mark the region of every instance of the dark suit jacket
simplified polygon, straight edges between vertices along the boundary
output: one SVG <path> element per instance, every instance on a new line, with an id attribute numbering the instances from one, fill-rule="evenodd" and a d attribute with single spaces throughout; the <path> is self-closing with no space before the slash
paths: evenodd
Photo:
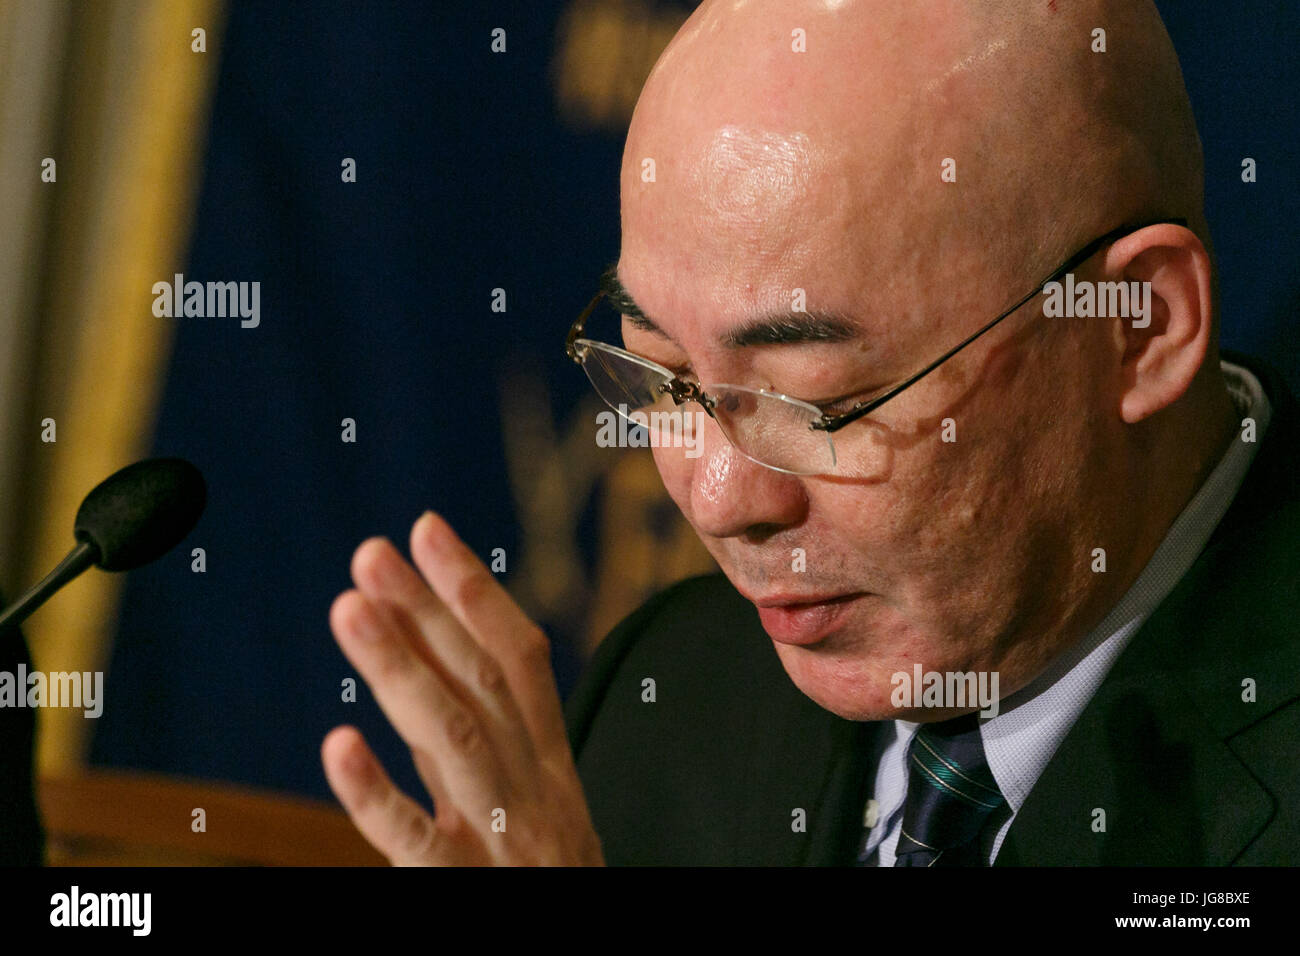
<path id="1" fill-rule="evenodd" d="M 1257 374 L 1273 406 L 1273 418 L 1246 479 L 1202 554 L 1127 647 L 1044 771 L 1012 824 L 994 865 L 1203 865 L 1300 863 L 1300 418 L 1295 402 L 1276 372 L 1245 356 L 1224 354 Z M 893 722 L 848 722 L 819 707 L 792 685 L 752 607 L 719 574 L 685 582 L 655 597 L 617 627 L 602 643 L 567 706 L 569 732 L 597 831 L 610 864 L 846 865 L 852 862 L 861 835 L 863 809 L 874 779 L 876 747 Z M 1093 808 L 1106 810 L 1106 832 L 1092 832 Z M 642 680 L 654 679 L 656 703 L 642 703 Z M 792 831 L 794 809 L 806 811 L 806 833 Z M 1255 681 L 1256 701 L 1243 702 L 1243 680 Z"/>
<path id="2" fill-rule="evenodd" d="M 0 865 L 40 865 L 43 860 L 43 835 L 34 799 L 33 774 L 35 715 L 34 709 L 0 707 Z M 20 662 L 30 670 L 31 664 L 26 644 L 18 627 L 0 628 L 0 669 L 16 676 Z M 0 609 L 7 603 L 0 593 Z M 26 687 L 19 687 L 17 692 L 26 694 Z"/>

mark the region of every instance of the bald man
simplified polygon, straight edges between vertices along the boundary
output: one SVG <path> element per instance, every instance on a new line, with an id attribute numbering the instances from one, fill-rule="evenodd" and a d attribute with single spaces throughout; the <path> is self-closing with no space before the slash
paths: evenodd
<path id="1" fill-rule="evenodd" d="M 701 424 L 694 453 L 661 440 L 653 455 L 667 489 L 723 571 L 656 596 L 605 639 L 563 721 L 542 636 L 440 518 L 427 514 L 412 529 L 412 567 L 384 540 L 363 543 L 330 618 L 337 638 L 407 742 L 438 809 L 436 820 L 395 789 L 353 728 L 335 729 L 322 748 L 328 779 L 361 831 L 395 863 L 651 863 L 889 865 L 1294 863 L 1300 861 L 1300 640 L 1300 491 L 1288 460 L 1298 447 L 1296 403 L 1265 365 L 1218 351 L 1217 281 L 1203 209 L 1201 151 L 1174 50 L 1154 8 L 1143 0 L 1052 3 L 728 1 L 703 3 L 661 56 L 640 97 L 623 154 L 621 256 L 569 336 L 568 351 L 615 410 L 663 435 L 693 413 Z"/>

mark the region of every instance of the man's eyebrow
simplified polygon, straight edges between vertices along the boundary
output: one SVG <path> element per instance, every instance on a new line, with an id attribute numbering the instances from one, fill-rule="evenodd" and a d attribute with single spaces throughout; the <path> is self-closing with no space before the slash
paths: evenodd
<path id="1" fill-rule="evenodd" d="M 833 313 L 811 311 L 807 312 L 782 312 L 759 318 L 727 332 L 722 338 L 722 344 L 733 349 L 759 345 L 825 343 L 849 341 L 859 336 L 859 330 L 849 319 Z"/>
<path id="2" fill-rule="evenodd" d="M 835 313 L 816 311 L 792 312 L 776 313 L 752 320 L 723 334 L 719 342 L 727 348 L 742 348 L 763 345 L 826 343 L 849 341 L 860 336 L 860 329 L 848 318 Z M 673 341 L 635 302 L 619 278 L 616 264 L 608 267 L 601 277 L 600 288 L 610 303 L 636 327 Z"/>
<path id="3" fill-rule="evenodd" d="M 643 330 L 657 334 L 670 341 L 673 340 L 641 310 L 622 283 L 617 274 L 617 264 L 612 264 L 602 274 L 600 282 L 600 290 L 615 309 L 630 319 L 633 325 Z"/>

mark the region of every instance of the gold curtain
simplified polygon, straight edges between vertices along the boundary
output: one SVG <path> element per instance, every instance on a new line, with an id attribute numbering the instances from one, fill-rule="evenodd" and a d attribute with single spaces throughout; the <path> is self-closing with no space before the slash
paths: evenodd
<path id="1" fill-rule="evenodd" d="M 9 596 L 43 576 L 71 548 L 74 512 L 85 494 L 105 476 L 148 452 L 175 321 L 153 316 L 151 285 L 183 269 L 197 190 L 210 102 L 218 61 L 223 6 L 216 0 L 111 0 L 91 4 L 44 0 L 11 0 L 0 7 L 0 172 L 7 184 L 0 200 L 18 226 L 0 269 L 0 349 L 7 347 L 0 386 L 0 461 L 0 580 Z M 106 667 L 122 577 L 91 570 L 63 591 L 24 624 L 35 667 L 44 671 L 102 670 Z M 39 716 L 38 769 L 42 774 L 74 772 L 84 764 L 92 727 L 78 709 L 48 708 Z M 55 442 L 41 440 L 46 419 L 54 419 Z M 54 182 L 42 181 L 43 162 L 53 158 Z"/>

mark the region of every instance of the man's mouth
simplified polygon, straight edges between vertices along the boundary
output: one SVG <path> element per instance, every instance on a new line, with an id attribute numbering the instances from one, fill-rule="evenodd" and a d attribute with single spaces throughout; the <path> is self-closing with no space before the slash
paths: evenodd
<path id="1" fill-rule="evenodd" d="M 762 625 L 771 638 L 780 643 L 805 646 L 817 643 L 837 628 L 852 608 L 853 602 L 868 595 L 865 591 L 843 594 L 800 595 L 796 594 L 779 594 L 757 597 L 746 596 L 757 608 Z"/>

